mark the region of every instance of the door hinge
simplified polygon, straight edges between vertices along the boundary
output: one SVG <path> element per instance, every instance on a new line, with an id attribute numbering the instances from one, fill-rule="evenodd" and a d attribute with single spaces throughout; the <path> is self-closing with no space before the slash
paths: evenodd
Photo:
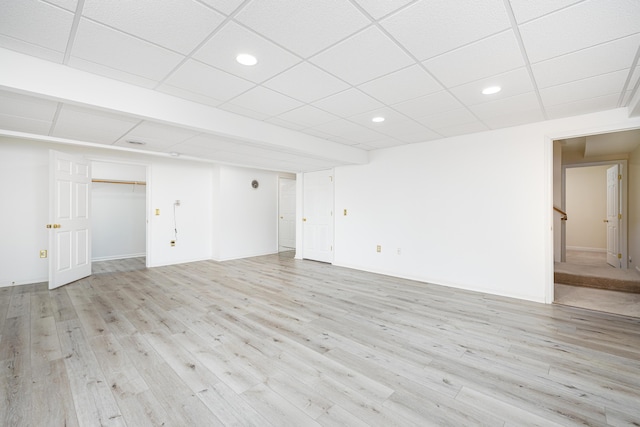
<path id="1" fill-rule="evenodd" d="M 330 180 L 330 182 L 333 182 L 333 176 L 329 176 Z"/>
<path id="2" fill-rule="evenodd" d="M 618 214 L 618 219 L 622 219 L 622 214 Z"/>
<path id="3" fill-rule="evenodd" d="M 333 251 L 333 247 L 332 244 L 330 247 L 330 251 Z"/>
<path id="4" fill-rule="evenodd" d="M 618 176 L 618 180 L 622 180 L 622 176 L 620 173 Z"/>
<path id="5" fill-rule="evenodd" d="M 619 253 L 618 256 L 619 260 L 620 259 L 622 258 L 622 254 Z"/>

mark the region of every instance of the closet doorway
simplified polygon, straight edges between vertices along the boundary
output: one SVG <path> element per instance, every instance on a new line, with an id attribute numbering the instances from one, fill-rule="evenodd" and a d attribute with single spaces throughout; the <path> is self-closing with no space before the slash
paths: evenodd
<path id="1" fill-rule="evenodd" d="M 91 223 L 92 229 L 92 262 L 103 261 L 122 260 L 136 258 L 146 258 L 147 226 L 147 188 L 146 183 L 147 167 L 142 165 L 115 163 L 103 161 L 92 161 L 92 189 L 91 193 L 92 215 Z"/>

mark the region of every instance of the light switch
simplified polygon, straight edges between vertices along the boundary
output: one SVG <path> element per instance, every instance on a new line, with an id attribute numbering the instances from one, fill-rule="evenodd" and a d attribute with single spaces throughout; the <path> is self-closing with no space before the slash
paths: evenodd
<path id="1" fill-rule="evenodd" d="M 160 209 L 155 209 L 155 215 L 158 216 L 160 215 Z"/>

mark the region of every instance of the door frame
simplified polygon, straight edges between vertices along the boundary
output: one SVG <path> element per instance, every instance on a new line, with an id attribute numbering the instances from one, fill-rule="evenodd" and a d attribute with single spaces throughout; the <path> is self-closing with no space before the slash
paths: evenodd
<path id="1" fill-rule="evenodd" d="M 294 198 L 294 213 L 293 217 L 294 225 L 294 232 L 296 235 L 294 238 L 294 246 L 293 250 L 297 250 L 297 228 L 295 225 L 297 224 L 297 184 L 297 180 L 295 175 L 289 176 L 279 175 L 278 178 L 278 218 L 280 218 L 281 214 L 281 194 L 280 187 L 281 180 L 288 180 L 293 181 L 296 185 L 294 188 L 293 196 Z M 278 249 L 279 253 L 282 246 L 280 240 L 280 222 L 278 219 L 277 223 Z"/>
<path id="2" fill-rule="evenodd" d="M 151 202 L 150 198 L 151 192 L 151 168 L 152 164 L 139 161 L 127 161 L 122 159 L 116 158 L 97 156 L 87 156 L 86 158 L 91 162 L 109 163 L 132 166 L 145 167 L 145 180 L 146 184 L 145 193 L 145 267 L 150 268 L 150 258 L 151 260 L 150 251 L 151 247 L 150 240 L 150 231 L 149 229 L 150 225 L 151 209 L 150 211 Z"/>
<path id="3" fill-rule="evenodd" d="M 551 305 L 554 301 L 554 234 L 553 219 L 554 213 L 553 209 L 554 203 L 553 197 L 554 191 L 553 169 L 554 153 L 553 146 L 555 140 L 602 134 L 607 133 L 627 131 L 640 129 L 636 121 L 635 125 L 624 126 L 619 123 L 590 128 L 588 131 L 580 132 L 576 130 L 570 131 L 560 131 L 556 133 L 548 134 L 544 135 L 545 183 L 545 203 L 544 212 L 546 236 L 544 256 L 546 268 L 544 279 L 546 283 L 544 297 L 544 302 Z M 625 237 L 625 247 L 626 245 L 626 235 Z"/>
<path id="4" fill-rule="evenodd" d="M 628 169 L 627 160 L 611 160 L 609 161 L 599 161 L 562 165 L 561 186 L 562 187 L 561 194 L 562 206 L 566 206 L 566 170 L 575 168 L 599 166 L 608 166 L 619 165 L 622 178 L 620 182 L 619 196 L 622 207 L 622 218 L 620 222 L 620 226 L 618 231 L 620 246 L 620 252 L 622 256 L 620 269 L 628 269 L 628 199 L 627 195 L 628 175 Z M 566 238 L 561 241 L 562 247 L 562 252 L 566 254 Z M 563 221 L 562 226 L 564 234 L 566 227 L 566 221 Z"/>

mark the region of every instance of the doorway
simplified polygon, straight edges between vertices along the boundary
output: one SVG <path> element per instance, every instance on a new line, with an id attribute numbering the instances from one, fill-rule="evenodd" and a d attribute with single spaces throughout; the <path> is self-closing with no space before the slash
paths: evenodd
<path id="1" fill-rule="evenodd" d="M 279 177 L 278 208 L 278 252 L 294 251 L 296 247 L 296 178 Z"/>
<path id="2" fill-rule="evenodd" d="M 556 254 L 554 266 L 554 302 L 584 308 L 640 317 L 640 276 L 631 260 L 635 246 L 629 240 L 629 230 L 638 227 L 638 208 L 635 203 L 639 189 L 637 176 L 630 178 L 628 166 L 638 161 L 640 153 L 640 134 L 637 130 L 574 138 L 553 142 L 563 147 L 554 151 L 554 165 L 562 164 L 561 168 L 554 166 L 554 205 L 567 215 L 563 221 L 562 215 L 554 213 L 554 250 Z"/>
<path id="3" fill-rule="evenodd" d="M 91 194 L 92 210 L 92 262 L 146 258 L 147 224 L 147 190 L 146 181 L 147 169 L 145 165 L 126 164 L 102 161 L 92 161 L 92 190 Z"/>

